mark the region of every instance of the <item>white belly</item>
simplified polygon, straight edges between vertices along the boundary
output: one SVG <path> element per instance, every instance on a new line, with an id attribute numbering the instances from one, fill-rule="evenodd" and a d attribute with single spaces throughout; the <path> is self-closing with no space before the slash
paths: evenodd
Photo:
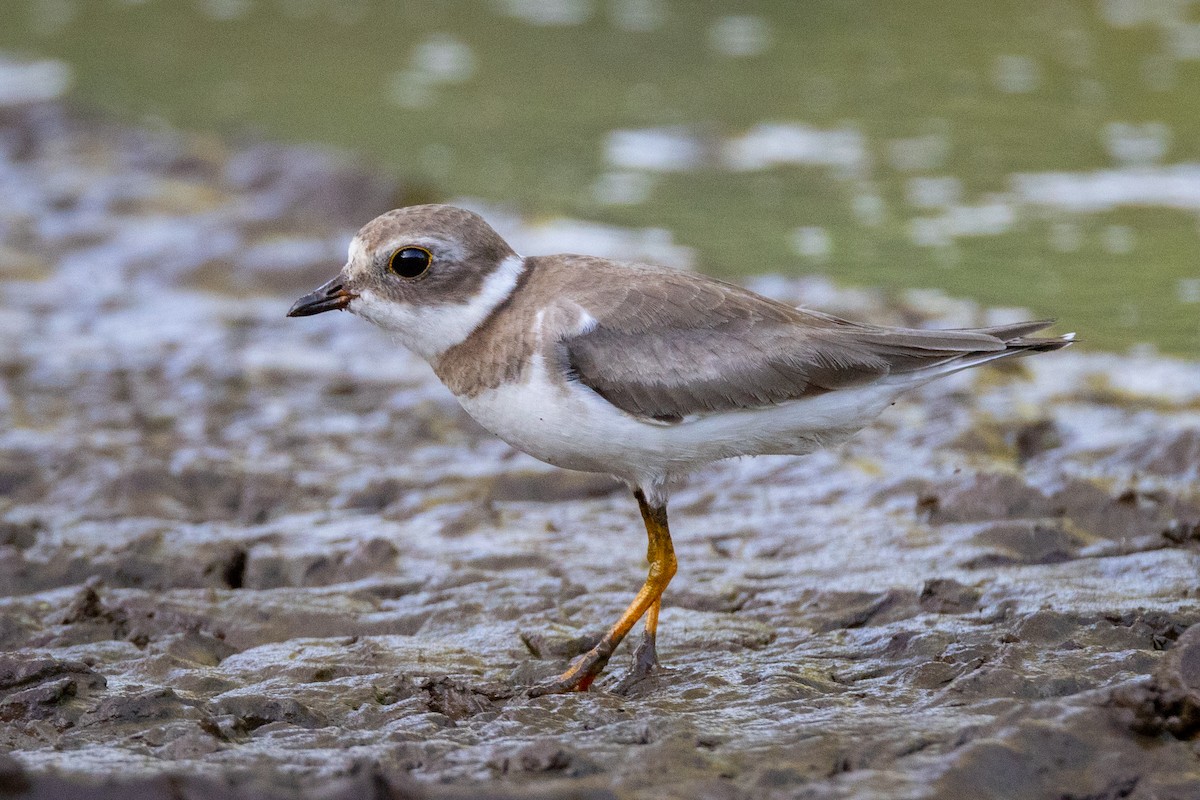
<path id="1" fill-rule="evenodd" d="M 875 385 L 829 393 L 768 408 L 709 414 L 670 424 L 641 420 L 620 410 L 583 385 L 549 380 L 541 357 L 536 357 L 527 382 L 508 384 L 473 397 L 459 397 L 462 407 L 481 425 L 516 448 L 550 464 L 574 470 L 610 473 L 639 486 L 689 471 L 708 462 L 741 455 L 778 454 L 803 454 L 843 441 L 874 418 L 893 401 L 899 390 L 895 385 Z"/>

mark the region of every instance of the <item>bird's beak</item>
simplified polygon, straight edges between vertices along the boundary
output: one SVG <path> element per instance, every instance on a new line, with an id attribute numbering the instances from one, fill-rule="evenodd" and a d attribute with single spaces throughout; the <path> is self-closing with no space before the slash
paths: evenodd
<path id="1" fill-rule="evenodd" d="M 298 299 L 287 313 L 287 317 L 299 317 L 313 315 L 333 310 L 344 310 L 357 295 L 348 291 L 345 287 L 345 280 L 340 275 L 314 291 Z"/>

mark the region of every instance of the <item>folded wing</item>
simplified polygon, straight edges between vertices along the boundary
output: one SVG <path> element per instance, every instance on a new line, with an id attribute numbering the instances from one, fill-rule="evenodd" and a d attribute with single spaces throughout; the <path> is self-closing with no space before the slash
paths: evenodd
<path id="1" fill-rule="evenodd" d="M 911 373 L 915 382 L 927 371 L 930 377 L 1008 355 L 1063 347 L 1069 340 L 1023 338 L 1051 324 L 1050 319 L 971 330 L 917 330 L 864 325 L 774 302 L 732 285 L 688 273 L 676 273 L 652 284 L 640 283 L 636 289 L 608 289 L 620 293 L 619 302 L 606 302 L 607 311 L 588 330 L 560 342 L 567 373 L 630 415 L 674 422 L 690 415 L 767 406 Z"/>

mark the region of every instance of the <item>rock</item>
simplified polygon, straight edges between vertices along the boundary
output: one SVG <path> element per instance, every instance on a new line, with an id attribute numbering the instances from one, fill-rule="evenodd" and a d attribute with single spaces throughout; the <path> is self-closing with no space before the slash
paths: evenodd
<path id="1" fill-rule="evenodd" d="M 1108 459 L 1113 465 L 1130 466 L 1137 470 L 1159 476 L 1193 480 L 1200 476 L 1200 431 L 1193 427 L 1170 433 L 1164 432 L 1120 449 Z"/>
<path id="2" fill-rule="evenodd" d="M 1123 687 L 1113 694 L 1112 703 L 1123 723 L 1138 734 L 1154 737 L 1167 734 L 1181 740 L 1190 740 L 1200 733 L 1200 625 L 1194 625 L 1185 631 L 1161 663 L 1150 680 L 1141 684 Z"/>
<path id="3" fill-rule="evenodd" d="M 0 719 L 7 724 L 16 725 L 45 720 L 51 722 L 58 731 L 73 726 L 84 713 L 90 696 L 104 689 L 108 683 L 104 677 L 86 664 L 23 652 L 0 654 Z"/>
<path id="4" fill-rule="evenodd" d="M 218 698 L 214 703 L 213 709 L 216 714 L 230 715 L 236 719 L 238 727 L 248 732 L 271 723 L 280 722 L 304 728 L 322 727 L 328 723 L 325 717 L 292 698 L 274 698 L 256 694 L 229 694 Z"/>
<path id="5" fill-rule="evenodd" d="M 935 524 L 1021 518 L 1034 518 L 1054 515 L 1054 507 L 1046 495 L 1025 483 L 1018 477 L 1002 473 L 986 473 L 969 477 L 963 482 L 938 494 L 925 496 L 933 498 L 925 501 L 931 522 Z"/>
<path id="6" fill-rule="evenodd" d="M 473 686 L 446 676 L 424 680 L 419 688 L 426 694 L 428 708 L 453 720 L 461 720 L 490 710 L 495 707 L 496 701 L 508 698 L 514 694 L 513 690 L 498 685 L 482 686 Z"/>
<path id="7" fill-rule="evenodd" d="M 962 584 L 953 579 L 934 579 L 925 581 L 917 601 L 922 610 L 933 613 L 948 614 L 961 614 L 976 610 L 981 594 L 979 589 Z"/>
<path id="8" fill-rule="evenodd" d="M 993 523 L 982 527 L 971 538 L 971 542 L 986 551 L 984 555 L 972 557 L 961 565 L 969 569 L 1009 564 L 1043 564 L 1063 562 L 1076 557 L 1089 539 L 1066 528 L 1057 520 L 1042 522 L 1020 520 Z"/>

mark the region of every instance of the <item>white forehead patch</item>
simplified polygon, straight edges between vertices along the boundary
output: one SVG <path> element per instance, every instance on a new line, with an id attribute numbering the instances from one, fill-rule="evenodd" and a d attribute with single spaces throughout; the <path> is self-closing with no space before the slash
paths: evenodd
<path id="1" fill-rule="evenodd" d="M 499 263 L 483 282 L 478 293 L 465 303 L 448 305 L 429 305 L 398 302 L 384 297 L 369 289 L 363 291 L 347 306 L 350 311 L 397 335 L 401 343 L 428 361 L 432 361 L 450 348 L 464 341 L 491 313 L 497 306 L 510 296 L 525 266 L 523 257 L 512 255 Z"/>

